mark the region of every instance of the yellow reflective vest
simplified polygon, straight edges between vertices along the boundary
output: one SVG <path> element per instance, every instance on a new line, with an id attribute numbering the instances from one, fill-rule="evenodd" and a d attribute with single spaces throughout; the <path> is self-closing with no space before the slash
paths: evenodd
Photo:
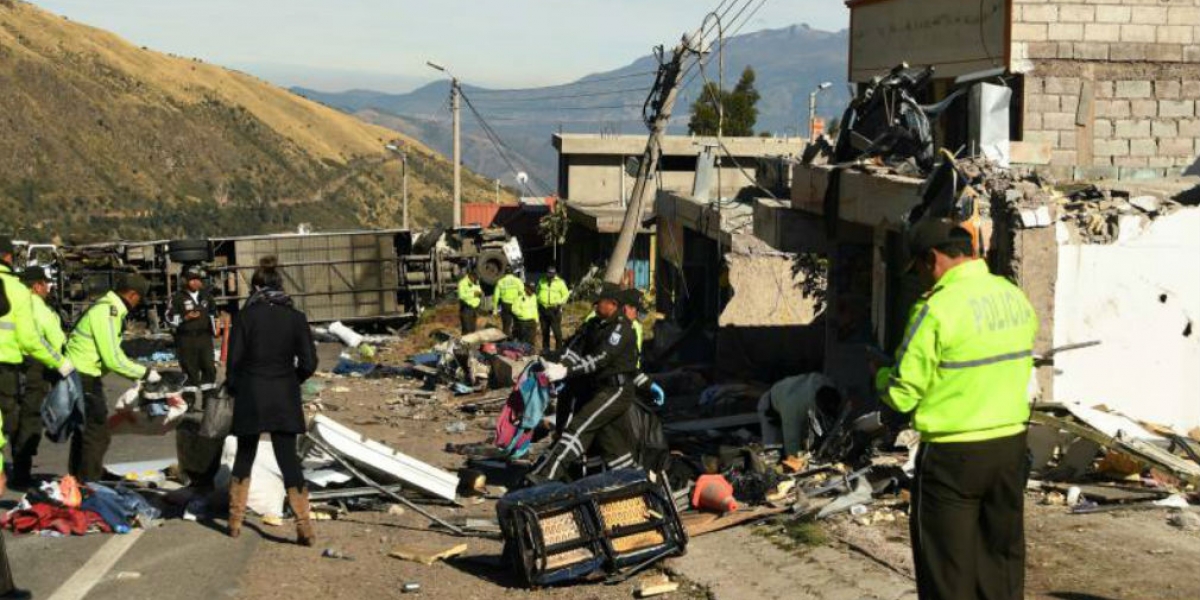
<path id="1" fill-rule="evenodd" d="M 527 294 L 522 291 L 515 301 L 512 305 L 513 316 L 520 321 L 538 321 L 538 306 L 536 294 Z"/>
<path id="2" fill-rule="evenodd" d="M 950 269 L 925 298 L 915 304 L 903 339 L 896 353 L 895 367 L 880 370 L 876 383 L 885 402 L 902 413 L 912 412 L 914 425 L 927 442 L 960 442 L 988 440 L 1019 434 L 1025 429 L 1030 415 L 1028 392 L 1038 320 L 1032 306 L 1020 289 L 1004 278 L 990 274 L 984 261 L 976 259 Z"/>
<path id="3" fill-rule="evenodd" d="M 538 303 L 541 307 L 550 308 L 561 306 L 566 303 L 570 293 L 568 288 L 563 279 L 557 276 L 551 279 L 544 277 L 538 280 L 537 291 L 537 297 Z"/>
<path id="4" fill-rule="evenodd" d="M 510 273 L 505 275 L 496 283 L 495 290 L 496 295 L 500 302 L 506 304 L 512 304 L 517 301 L 518 297 L 524 293 L 524 284 L 521 279 Z"/>
<path id="5" fill-rule="evenodd" d="M 120 346 L 128 309 L 123 300 L 114 292 L 110 291 L 100 299 L 85 313 L 69 336 L 67 344 L 67 355 L 80 374 L 95 377 L 112 372 L 132 380 L 139 380 L 146 374 L 147 368 L 129 359 Z"/>
<path id="6" fill-rule="evenodd" d="M 16 277 L 7 265 L 0 264 L 0 275 L 10 308 L 9 313 L 0 318 L 0 363 L 14 365 L 23 363 L 25 356 L 30 356 L 50 369 L 57 369 L 61 366 L 63 358 L 61 350 L 49 347 L 38 334 L 33 312 L 32 292 Z"/>
<path id="7" fill-rule="evenodd" d="M 458 283 L 457 293 L 459 301 L 469 308 L 478 308 L 481 303 L 482 297 L 482 287 L 476 282 L 472 282 L 468 276 L 464 276 Z"/>
<path id="8" fill-rule="evenodd" d="M 67 339 L 59 315 L 48 306 L 43 298 L 35 294 L 31 294 L 34 321 L 42 343 L 49 349 L 61 355 L 65 348 Z"/>

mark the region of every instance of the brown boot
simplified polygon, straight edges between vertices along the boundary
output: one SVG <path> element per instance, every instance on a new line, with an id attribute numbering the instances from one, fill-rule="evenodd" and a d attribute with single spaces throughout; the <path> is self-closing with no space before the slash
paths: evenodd
<path id="1" fill-rule="evenodd" d="M 233 477 L 230 482 L 230 499 L 228 529 L 229 536 L 233 538 L 239 537 L 246 512 L 251 479 Z"/>
<path id="2" fill-rule="evenodd" d="M 315 534 L 312 526 L 308 494 L 306 488 L 287 488 L 288 503 L 294 512 L 297 531 L 297 544 L 304 546 L 313 546 L 315 542 Z"/>

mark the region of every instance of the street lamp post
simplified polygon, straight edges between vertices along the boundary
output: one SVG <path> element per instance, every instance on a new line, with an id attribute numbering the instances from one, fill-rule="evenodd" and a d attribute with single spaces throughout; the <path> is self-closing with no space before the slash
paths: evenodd
<path id="1" fill-rule="evenodd" d="M 461 92 L 459 80 L 443 66 L 432 62 L 427 62 L 427 66 L 444 73 L 451 78 L 451 104 L 453 128 L 453 226 L 456 230 L 461 227 L 461 131 L 460 104 Z"/>
<path id="2" fill-rule="evenodd" d="M 405 230 L 409 229 L 409 210 L 408 185 L 408 170 L 407 151 L 394 144 L 390 143 L 385 146 L 388 150 L 398 154 L 402 163 L 402 226 Z"/>
<path id="3" fill-rule="evenodd" d="M 815 127 L 816 111 L 816 100 L 818 94 L 832 86 L 832 82 L 823 82 L 816 87 L 809 95 L 809 136 L 810 140 L 816 137 Z"/>

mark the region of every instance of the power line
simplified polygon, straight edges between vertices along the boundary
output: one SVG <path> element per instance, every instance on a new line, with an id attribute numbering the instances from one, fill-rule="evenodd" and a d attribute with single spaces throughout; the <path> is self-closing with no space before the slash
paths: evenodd
<path id="1" fill-rule="evenodd" d="M 546 112 L 571 111 L 619 110 L 637 108 L 641 108 L 641 104 L 625 104 L 621 105 L 595 106 L 571 107 L 498 107 L 488 106 L 493 110 L 500 110 L 516 112 L 526 112 L 533 111 Z"/>
<path id="2" fill-rule="evenodd" d="M 574 94 L 535 97 L 525 98 L 508 98 L 493 100 L 484 100 L 485 104 L 515 103 L 537 101 L 542 101 L 562 99 L 584 98 L 613 95 L 637 92 L 648 92 L 651 88 L 640 87 L 638 88 L 627 88 L 623 89 L 598 92 L 591 92 Z"/>
<path id="3" fill-rule="evenodd" d="M 515 175 L 521 172 L 505 152 L 516 154 L 505 145 L 497 133 L 475 107 L 468 96 L 460 90 L 460 94 L 468 108 L 478 121 L 486 136 L 491 142 L 502 159 L 509 167 Z M 530 178 L 545 190 L 553 189 L 542 181 L 536 175 L 529 173 Z M 531 195 L 537 195 L 527 181 L 522 183 Z"/>
<path id="4" fill-rule="evenodd" d="M 768 0 L 760 0 L 758 6 L 744 19 L 739 23 L 733 31 L 725 36 L 727 42 L 738 34 L 754 17 L 765 5 Z M 680 90 L 685 89 L 695 80 L 695 78 L 700 74 L 697 72 L 692 74 L 683 85 Z M 750 0 L 734 18 L 735 23 L 740 15 L 744 13 L 745 9 L 754 3 L 754 0 Z M 700 59 L 690 65 L 685 74 L 700 63 L 704 59 Z"/>
<path id="5" fill-rule="evenodd" d="M 582 86 L 600 83 L 654 75 L 657 71 L 641 71 L 639 72 L 589 79 L 583 79 L 568 83 L 555 85 L 527 88 L 493 89 L 476 89 L 471 92 L 478 95 L 509 93 L 534 92 L 532 91 L 549 90 L 577 86 Z"/>

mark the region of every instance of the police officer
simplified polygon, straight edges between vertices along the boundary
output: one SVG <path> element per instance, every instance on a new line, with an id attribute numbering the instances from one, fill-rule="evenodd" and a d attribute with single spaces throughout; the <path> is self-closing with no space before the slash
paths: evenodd
<path id="1" fill-rule="evenodd" d="M 495 295 L 497 302 L 497 308 L 501 317 L 502 329 L 505 335 L 510 337 L 514 335 L 513 303 L 517 301 L 523 290 L 525 284 L 515 275 L 511 266 L 508 266 L 504 276 L 495 284 Z"/>
<path id="2" fill-rule="evenodd" d="M 569 479 L 569 469 L 581 460 L 595 441 L 599 447 L 600 453 L 610 468 L 621 468 L 632 464 L 633 443 L 625 415 L 634 399 L 637 356 L 636 341 L 631 322 L 620 312 L 619 288 L 605 283 L 596 304 L 596 318 L 586 322 L 578 333 L 578 351 L 570 347 L 561 358 L 561 363 L 545 362 L 547 375 L 551 381 L 567 381 L 569 387 L 575 385 L 574 408 L 568 422 L 562 427 L 561 434 L 528 477 L 531 483 Z"/>
<path id="3" fill-rule="evenodd" d="M 193 266 L 184 270 L 185 288 L 174 294 L 166 315 L 168 322 L 174 330 L 176 353 L 181 369 L 187 377 L 187 385 L 200 387 L 207 392 L 215 384 L 216 378 L 213 339 L 215 335 L 215 301 L 204 285 L 204 272 L 199 266 Z"/>
<path id="4" fill-rule="evenodd" d="M 71 474 L 84 481 L 97 481 L 103 474 L 103 461 L 111 440 L 106 424 L 108 408 L 102 381 L 104 375 L 111 372 L 131 380 L 155 383 L 161 379 L 158 373 L 129 359 L 121 348 L 121 341 L 128 312 L 137 307 L 148 292 L 149 282 L 135 273 L 119 277 L 114 289 L 102 297 L 86 311 L 69 336 L 67 344 L 67 356 L 69 361 L 77 366 L 84 391 L 86 419 L 82 431 L 72 435 L 68 470 Z"/>
<path id="5" fill-rule="evenodd" d="M 5 544 L 2 535 L 0 535 L 0 599 L 23 600 L 32 598 L 31 592 L 16 587 L 14 582 Z M 7 493 L 8 483 L 3 470 L 3 456 L 0 452 L 0 497 Z M 3 418 L 0 416 L 0 449 L 7 444 L 3 432 Z"/>
<path id="6" fill-rule="evenodd" d="M 477 328 L 478 311 L 483 295 L 482 289 L 478 282 L 478 276 L 474 270 L 469 270 L 458 282 L 457 293 L 460 310 L 460 322 L 463 336 L 475 332 Z"/>
<path id="7" fill-rule="evenodd" d="M 554 337 L 554 349 L 562 348 L 563 338 L 561 325 L 562 321 L 562 309 L 570 295 L 569 290 L 564 280 L 557 275 L 557 271 L 554 266 L 550 266 L 545 274 L 539 278 L 537 285 L 537 298 L 540 321 L 542 328 L 542 347 L 547 350 L 551 349 L 550 341 L 552 332 Z"/>
<path id="8" fill-rule="evenodd" d="M 1032 306 L 1015 284 L 989 273 L 986 263 L 973 257 L 970 233 L 947 220 L 930 220 L 918 224 L 910 234 L 909 249 L 919 276 L 933 287 L 913 307 L 906 332 L 896 353 L 894 368 L 880 368 L 876 380 L 885 402 L 902 413 L 910 413 L 921 438 L 913 489 L 910 524 L 919 595 L 923 599 L 989 598 L 1017 600 L 1023 598 L 1025 555 L 1023 513 L 1024 490 L 1028 472 L 1026 453 L 1026 428 L 1030 413 L 1027 389 L 1032 370 L 1032 353 L 1038 322 Z"/>
<path id="9" fill-rule="evenodd" d="M 31 293 L 32 315 L 41 343 L 61 356 L 65 350 L 66 336 L 63 330 L 61 318 L 46 302 L 50 292 L 50 280 L 44 268 L 35 266 L 25 269 L 21 275 L 21 280 L 28 288 Z M 58 379 L 57 371 L 48 371 L 42 363 L 26 358 L 23 395 L 29 403 L 36 401 L 39 405 L 49 392 L 53 382 Z M 32 483 L 29 469 L 22 465 L 22 469 L 14 473 L 14 480 L 18 486 Z M 27 449 L 31 457 L 36 456 L 41 435 L 40 433 L 29 440 Z"/>
<path id="10" fill-rule="evenodd" d="M 9 311 L 0 318 L 0 412 L 3 416 L 4 432 L 13 460 L 13 473 L 12 484 L 16 487 L 23 487 L 31 483 L 32 462 L 40 442 L 42 427 L 40 408 L 44 397 L 25 393 L 23 383 L 25 358 L 29 357 L 51 371 L 60 371 L 64 376 L 75 370 L 70 360 L 66 359 L 59 348 L 53 347 L 38 334 L 33 312 L 33 302 L 31 293 L 12 271 L 14 246 L 11 237 L 0 235 L 0 281 Z"/>
<path id="11" fill-rule="evenodd" d="M 539 323 L 538 301 L 533 284 L 526 282 L 519 296 L 512 304 L 512 309 L 514 321 L 514 336 L 520 341 L 533 346 L 536 340 Z"/>

